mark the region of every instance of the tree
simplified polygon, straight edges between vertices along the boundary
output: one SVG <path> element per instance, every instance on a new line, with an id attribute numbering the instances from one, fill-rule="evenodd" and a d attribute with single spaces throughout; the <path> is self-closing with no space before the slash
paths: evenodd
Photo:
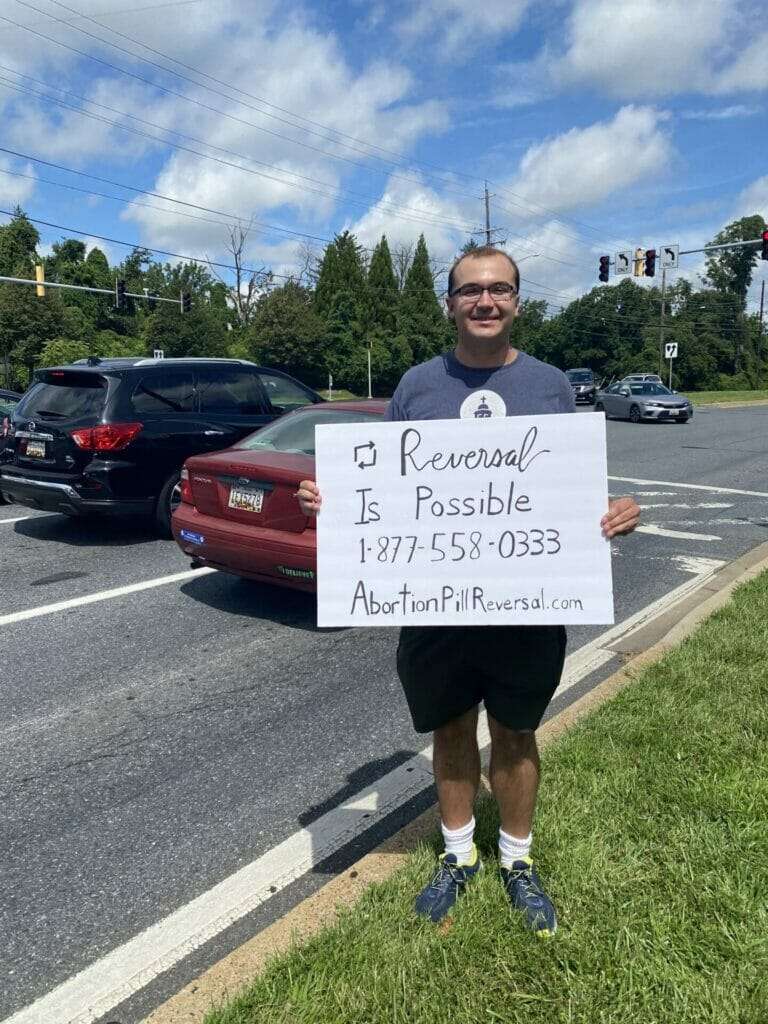
<path id="1" fill-rule="evenodd" d="M 33 286 L 5 284 L 0 286 L 0 354 L 3 360 L 6 380 L 26 387 L 34 366 L 38 364 L 40 354 L 46 343 L 61 335 L 64 320 L 62 304 L 58 296 L 49 292 L 45 298 L 37 298 Z"/>
<path id="2" fill-rule="evenodd" d="M 714 253 L 708 256 L 706 261 L 708 282 L 719 292 L 736 297 L 739 301 L 741 309 L 745 309 L 747 292 L 751 283 L 759 249 L 759 243 L 754 246 L 746 246 Z M 740 219 L 729 224 L 717 234 L 710 244 L 718 245 L 758 238 L 766 228 L 766 222 L 759 213 Z"/>
<path id="3" fill-rule="evenodd" d="M 37 259 L 36 248 L 40 240 L 39 233 L 18 205 L 14 211 L 13 219 L 6 225 L 0 227 L 0 276 L 17 276 L 32 277 Z"/>
<path id="4" fill-rule="evenodd" d="M 327 376 L 323 343 L 326 327 L 313 308 L 313 297 L 310 290 L 293 281 L 260 297 L 249 329 L 243 335 L 244 353 L 255 361 L 284 370 L 311 386 L 324 386 Z"/>
<path id="5" fill-rule="evenodd" d="M 251 322 L 259 298 L 267 290 L 273 279 L 272 273 L 264 266 L 257 270 L 249 269 L 244 266 L 245 251 L 250 225 L 244 227 L 239 221 L 237 225 L 229 225 L 229 242 L 227 247 L 232 256 L 235 267 L 235 280 L 232 286 L 226 286 L 229 299 L 235 311 L 238 325 L 246 328 Z M 219 281 L 223 284 L 223 279 L 217 274 Z"/>
<path id="6" fill-rule="evenodd" d="M 327 317 L 323 345 L 324 365 L 326 372 L 332 373 L 334 380 L 353 390 L 360 390 L 361 381 L 364 377 L 367 381 L 367 358 L 364 341 L 365 331 L 360 319 L 360 304 L 356 293 L 350 288 L 336 291 Z"/>
<path id="7" fill-rule="evenodd" d="M 412 353 L 414 361 L 423 362 L 444 351 L 452 345 L 454 337 L 453 327 L 444 314 L 435 291 L 426 243 L 423 234 L 419 238 L 411 265 L 402 290 L 399 314 L 399 332 L 405 340 Z"/>
<path id="8" fill-rule="evenodd" d="M 345 290 L 352 294 L 358 309 L 356 315 L 360 318 L 367 305 L 366 296 L 366 277 L 361 248 L 357 243 L 355 237 L 349 231 L 345 231 L 330 242 L 326 248 L 320 266 L 314 298 L 316 312 L 329 321 L 336 294 Z"/>
<path id="9" fill-rule="evenodd" d="M 393 268 L 391 256 L 386 236 L 384 234 L 373 252 L 368 271 L 368 293 L 370 305 L 370 329 L 380 328 L 385 332 L 394 333 L 396 329 L 399 298 L 398 285 Z"/>

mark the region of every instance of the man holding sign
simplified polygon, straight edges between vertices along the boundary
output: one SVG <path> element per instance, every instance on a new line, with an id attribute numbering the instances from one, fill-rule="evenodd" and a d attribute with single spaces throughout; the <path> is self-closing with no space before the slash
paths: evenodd
<path id="1" fill-rule="evenodd" d="M 535 732 L 560 681 L 567 639 L 563 625 L 442 626 L 403 626 L 396 662 L 416 731 L 434 733 L 433 763 L 445 847 L 435 876 L 416 899 L 416 912 L 437 922 L 446 915 L 482 865 L 474 841 L 473 807 L 479 786 L 480 762 L 477 735 L 479 702 L 485 702 L 491 739 L 490 783 L 500 811 L 499 857 L 504 888 L 510 903 L 537 937 L 550 937 L 556 930 L 556 914 L 531 861 L 532 825 L 540 774 Z M 458 331 L 456 349 L 406 371 L 386 411 L 389 421 L 470 419 L 574 412 L 571 386 L 561 371 L 509 346 L 510 330 L 518 313 L 519 271 L 514 261 L 502 250 L 483 246 L 458 259 L 449 273 L 447 305 Z M 639 519 L 639 508 L 631 497 L 611 501 L 600 525 L 606 539 L 633 531 Z M 303 481 L 296 495 L 306 516 L 319 513 L 322 499 L 314 481 Z"/>

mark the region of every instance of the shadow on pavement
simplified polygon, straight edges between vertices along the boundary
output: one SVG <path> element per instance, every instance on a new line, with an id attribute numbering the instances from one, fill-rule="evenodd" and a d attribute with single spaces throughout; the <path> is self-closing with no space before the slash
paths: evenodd
<path id="1" fill-rule="evenodd" d="M 185 596 L 217 610 L 244 617 L 265 620 L 312 632 L 318 632 L 316 621 L 316 599 L 314 595 L 292 589 L 245 580 L 221 571 L 193 579 L 183 584 L 180 589 Z M 323 633 L 341 631 L 323 629 Z"/>
<path id="2" fill-rule="evenodd" d="M 14 531 L 19 535 L 42 541 L 51 541 L 75 546 L 106 547 L 125 547 L 159 541 L 151 523 L 138 522 L 116 518 L 78 518 L 54 513 L 21 521 L 13 524 Z"/>

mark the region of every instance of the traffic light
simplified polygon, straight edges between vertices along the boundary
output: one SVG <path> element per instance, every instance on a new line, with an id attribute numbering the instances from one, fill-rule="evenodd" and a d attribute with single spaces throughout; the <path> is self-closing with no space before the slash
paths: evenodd
<path id="1" fill-rule="evenodd" d="M 608 282 L 609 278 L 609 268 L 610 260 L 608 255 L 602 255 L 599 259 L 599 280 L 602 282 Z"/>
<path id="2" fill-rule="evenodd" d="M 126 305 L 126 282 L 123 278 L 116 281 L 116 300 L 115 304 L 118 309 L 124 309 Z"/>
<path id="3" fill-rule="evenodd" d="M 645 276 L 652 277 L 655 275 L 656 249 L 647 249 L 645 253 Z"/>
<path id="4" fill-rule="evenodd" d="M 645 251 L 640 246 L 635 251 L 633 276 L 638 277 L 644 275 L 645 265 Z"/>
<path id="5" fill-rule="evenodd" d="M 149 311 L 154 311 L 157 306 L 157 297 L 152 294 L 147 294 L 147 303 Z"/>
<path id="6" fill-rule="evenodd" d="M 36 288 L 36 293 L 37 297 L 45 298 L 45 293 L 44 281 L 45 282 L 44 264 L 35 264 L 35 274 L 37 283 Z"/>
<path id="7" fill-rule="evenodd" d="M 181 313 L 187 313 L 191 312 L 191 292 L 183 292 L 181 295 Z"/>
<path id="8" fill-rule="evenodd" d="M 768 230 L 764 230 L 762 233 L 762 239 L 761 260 L 768 260 Z"/>

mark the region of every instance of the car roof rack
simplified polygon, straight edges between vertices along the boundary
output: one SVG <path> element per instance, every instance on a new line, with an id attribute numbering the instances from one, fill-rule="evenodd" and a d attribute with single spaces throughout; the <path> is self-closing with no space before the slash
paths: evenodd
<path id="1" fill-rule="evenodd" d="M 252 361 L 239 358 L 217 357 L 188 357 L 152 358 L 140 358 L 134 365 L 138 366 L 153 365 L 168 363 L 194 363 L 209 362 L 240 365 L 257 365 Z"/>

